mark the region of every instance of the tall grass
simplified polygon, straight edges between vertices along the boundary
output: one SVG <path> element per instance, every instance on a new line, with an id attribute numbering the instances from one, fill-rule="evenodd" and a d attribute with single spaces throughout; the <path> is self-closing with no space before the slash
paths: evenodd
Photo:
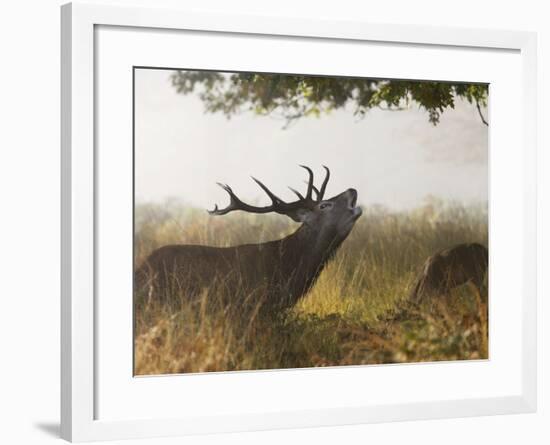
<path id="1" fill-rule="evenodd" d="M 135 352 L 135 373 L 139 375 L 192 372 L 306 367 L 448 360 L 482 359 L 488 357 L 487 290 L 466 286 L 453 290 L 451 299 L 430 301 L 419 307 L 410 305 L 405 298 L 423 261 L 436 251 L 462 242 L 479 242 L 487 246 L 487 216 L 486 205 L 464 207 L 431 199 L 422 207 L 406 212 L 392 212 L 380 207 L 367 208 L 350 235 L 307 296 L 288 312 L 269 320 L 257 319 L 252 312 L 245 317 L 233 317 L 226 306 L 213 304 L 224 290 L 215 285 L 203 292 L 197 301 L 189 302 L 184 294 L 175 304 L 150 304 L 136 307 Z M 141 205 L 136 208 L 136 264 L 140 264 L 153 249 L 168 244 L 195 244 L 227 246 L 279 239 L 293 232 L 298 227 L 285 217 L 236 213 L 217 218 L 174 201 L 161 205 Z"/>

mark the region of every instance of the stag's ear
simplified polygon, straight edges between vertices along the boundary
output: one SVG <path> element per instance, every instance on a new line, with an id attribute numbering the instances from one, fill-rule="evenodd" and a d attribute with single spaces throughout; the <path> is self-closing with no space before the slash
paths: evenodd
<path id="1" fill-rule="evenodd" d="M 298 209 L 288 215 L 295 221 L 298 222 L 305 222 L 311 213 L 311 211 L 306 209 Z"/>

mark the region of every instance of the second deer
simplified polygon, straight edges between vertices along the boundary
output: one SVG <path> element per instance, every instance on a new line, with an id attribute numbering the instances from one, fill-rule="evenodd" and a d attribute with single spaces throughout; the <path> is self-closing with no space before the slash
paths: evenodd
<path id="1" fill-rule="evenodd" d="M 488 267 L 488 251 L 486 247 L 477 243 L 465 243 L 437 252 L 426 260 L 409 295 L 410 301 L 417 303 L 435 296 L 448 296 L 451 289 L 470 282 L 480 290 L 483 284 Z"/>

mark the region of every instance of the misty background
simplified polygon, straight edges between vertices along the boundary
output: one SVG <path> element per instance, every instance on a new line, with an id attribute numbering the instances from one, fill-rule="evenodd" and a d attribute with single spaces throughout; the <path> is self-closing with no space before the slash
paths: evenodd
<path id="1" fill-rule="evenodd" d="M 379 204 L 393 210 L 409 209 L 422 204 L 430 197 L 467 204 L 485 202 L 488 198 L 488 127 L 483 124 L 474 105 L 458 99 L 454 110 L 446 110 L 435 128 L 428 120 L 427 113 L 413 104 L 410 109 L 397 111 L 371 109 L 363 119 L 356 118 L 351 109 L 337 110 L 326 116 L 301 118 L 285 129 L 285 120 L 246 113 L 228 119 L 220 114 L 205 114 L 203 104 L 196 93 L 186 95 L 178 94 L 169 79 L 173 71 L 153 69 L 135 69 L 135 203 L 160 202 L 174 198 L 199 208 L 212 209 L 215 203 L 224 207 L 228 201 L 226 193 L 217 186 L 216 182 L 228 183 L 243 201 L 258 204 L 269 204 L 269 199 L 251 179 L 251 175 L 258 178 L 283 199 L 295 200 L 288 186 L 304 191 L 307 173 L 297 165 L 306 164 L 317 173 L 316 184 L 320 184 L 324 174 L 321 164 L 327 165 L 333 172 L 325 196 L 330 197 L 350 187 L 358 189 L 359 203 L 365 205 Z"/>

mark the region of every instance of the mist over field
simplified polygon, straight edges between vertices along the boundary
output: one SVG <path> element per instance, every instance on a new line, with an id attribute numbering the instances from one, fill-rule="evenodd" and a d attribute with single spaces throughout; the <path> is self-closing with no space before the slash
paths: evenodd
<path id="1" fill-rule="evenodd" d="M 306 164 L 322 176 L 321 164 L 327 165 L 333 173 L 329 187 L 330 196 L 352 187 L 357 189 L 362 203 L 382 205 L 394 210 L 411 209 L 422 204 L 427 195 L 432 195 L 447 201 L 456 201 L 466 205 L 488 199 L 488 127 L 481 123 L 475 106 L 457 98 L 455 107 L 444 112 L 437 127 L 428 121 L 426 112 L 414 104 L 401 111 L 390 111 L 374 108 L 362 120 L 355 116 L 351 107 L 334 111 L 327 115 L 303 118 L 284 130 L 285 122 L 279 118 L 245 113 L 228 118 L 218 114 L 205 113 L 204 106 L 197 93 L 178 95 L 169 80 L 174 71 L 166 70 L 136 70 L 135 198 L 139 202 L 161 202 L 174 197 L 198 208 L 209 208 L 226 197 L 216 182 L 228 183 L 250 202 L 267 203 L 267 198 L 251 179 L 251 175 L 260 179 L 283 198 L 293 198 L 286 186 L 300 189 L 306 176 L 297 165 Z"/>

